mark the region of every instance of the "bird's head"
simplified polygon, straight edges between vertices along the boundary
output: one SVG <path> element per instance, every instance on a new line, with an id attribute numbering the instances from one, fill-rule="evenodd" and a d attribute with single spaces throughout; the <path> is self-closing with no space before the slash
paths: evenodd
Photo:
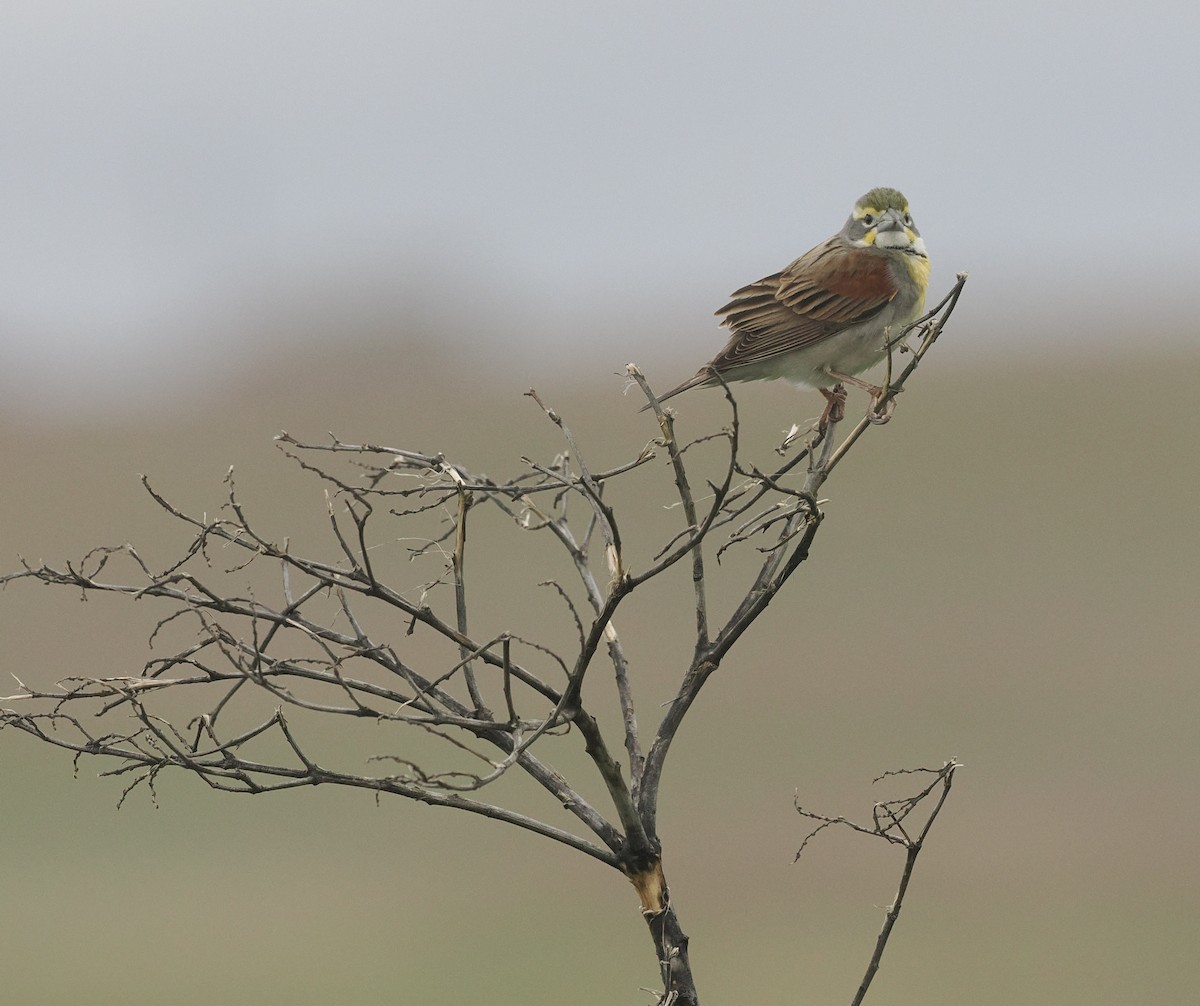
<path id="1" fill-rule="evenodd" d="M 844 237 L 856 247 L 873 247 L 926 257 L 925 245 L 913 220 L 907 199 L 896 189 L 883 187 L 873 189 L 858 200 L 842 232 Z"/>

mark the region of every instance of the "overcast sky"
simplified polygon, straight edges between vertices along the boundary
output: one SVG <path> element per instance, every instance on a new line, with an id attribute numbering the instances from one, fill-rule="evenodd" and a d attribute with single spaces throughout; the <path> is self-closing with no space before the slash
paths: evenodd
<path id="1" fill-rule="evenodd" d="M 840 227 L 856 197 L 877 184 L 902 188 L 935 259 L 934 286 L 946 288 L 959 268 L 970 271 L 976 308 L 1013 311 L 1013 342 L 1030 341 L 1027 306 L 1055 301 L 1086 319 L 1191 308 L 1200 259 L 1196 237 L 1200 120 L 1200 5 L 1016 2 L 1002 4 L 485 2 L 24 2 L 5 0 L 0 18 L 0 359 L 6 382 L 30 389 L 84 375 L 126 375 L 142 361 L 165 381 L 175 375 L 175 344 L 206 328 L 235 330 L 243 307 L 328 283 L 392 298 L 399 317 L 422 292 L 528 318 L 529 336 L 507 350 L 535 360 L 549 331 L 569 340 L 572 318 L 586 317 L 628 341 L 631 315 L 654 303 L 696 328 L 698 364 L 723 341 L 709 317 L 733 288 L 776 269 Z M 1176 329 L 1147 337 L 1194 338 Z"/>

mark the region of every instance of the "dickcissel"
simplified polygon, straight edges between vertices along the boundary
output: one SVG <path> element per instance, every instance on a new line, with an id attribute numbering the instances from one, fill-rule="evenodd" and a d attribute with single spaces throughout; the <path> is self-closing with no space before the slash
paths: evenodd
<path id="1" fill-rule="evenodd" d="M 831 389 L 844 382 L 866 389 L 877 399 L 882 390 L 856 377 L 885 359 L 887 342 L 923 313 L 930 266 L 924 243 L 910 213 L 909 202 L 898 190 L 880 187 L 860 197 L 842 230 L 780 271 L 733 292 L 731 301 L 715 313 L 732 334 L 725 348 L 690 379 L 659 397 L 662 401 L 689 389 L 739 381 L 785 379 L 802 387 L 819 389 L 829 402 L 822 424 L 845 400 Z"/>

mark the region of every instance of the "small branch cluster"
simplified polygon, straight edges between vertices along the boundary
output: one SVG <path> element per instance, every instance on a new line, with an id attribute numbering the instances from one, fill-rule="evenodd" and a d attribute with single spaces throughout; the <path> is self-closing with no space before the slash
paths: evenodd
<path id="1" fill-rule="evenodd" d="M 878 936 L 868 967 L 852 1002 L 852 1006 L 861 1004 L 878 970 L 885 949 L 899 915 L 920 851 L 949 795 L 955 773 L 962 765 L 956 759 L 950 759 L 937 769 L 923 768 L 888 771 L 872 781 L 878 783 L 889 778 L 909 775 L 932 778 L 916 794 L 875 803 L 873 808 L 871 825 L 861 825 L 843 817 L 830 817 L 805 809 L 796 803 L 796 811 L 807 820 L 821 822 L 805 837 L 795 857 L 798 861 L 811 840 L 828 827 L 839 826 L 904 847 L 906 855 L 897 892 L 886 912 L 884 924 Z M 932 797 L 933 805 L 915 826 L 908 819 Z"/>
<path id="2" fill-rule="evenodd" d="M 439 455 L 364 443 L 304 443 L 285 433 L 276 438 L 287 457 L 325 486 L 327 546 L 315 555 L 264 529 L 240 498 L 230 471 L 225 504 L 217 517 L 188 513 L 142 480 L 153 502 L 189 533 L 180 555 L 159 569 L 128 544 L 92 550 L 77 563 L 29 565 L 7 577 L 168 603 L 150 638 L 153 649 L 167 649 L 129 677 L 70 676 L 51 689 L 23 685 L 0 712 L 0 722 L 75 754 L 112 758 L 111 773 L 151 787 L 165 769 L 183 769 L 216 789 L 251 794 L 320 783 L 352 786 L 495 818 L 574 848 L 625 873 L 637 888 L 659 952 L 666 992 L 690 1003 L 685 939 L 674 918 L 661 868 L 656 806 L 671 743 L 707 679 L 806 558 L 823 519 L 816 493 L 849 449 L 887 410 L 947 322 L 966 278 L 962 275 L 948 298 L 898 337 L 893 348 L 912 354 L 868 415 L 838 442 L 835 423 L 807 434 L 803 447 L 768 473 L 743 458 L 736 401 L 725 389 L 731 420 L 721 432 L 684 443 L 636 366 L 627 369 L 654 409 L 660 435 L 627 462 L 607 470 L 592 469 L 561 415 L 532 391 L 528 393 L 561 433 L 565 449 L 549 462 L 523 458 L 517 474 L 498 481 Z M 633 593 L 680 562 L 690 563 L 695 615 L 694 646 L 673 698 L 650 733 L 639 725 L 631 657 L 613 619 Z M 553 634 L 482 628 L 474 606 L 472 531 L 495 517 L 522 541 L 523 556 L 546 542 L 570 574 L 543 584 L 562 606 L 569 646 Z M 628 546 L 609 487 L 644 470 L 664 454 L 684 524 L 651 555 L 634 554 Z M 368 772 L 332 764 L 305 726 L 315 716 L 370 721 L 390 729 Z M 755 557 L 754 572 L 731 611 L 717 613 L 708 601 L 711 569 L 732 548 Z M 551 762 L 552 739 L 568 743 L 577 737 L 607 797 L 594 803 Z M 483 792 L 515 772 L 533 782 L 550 801 L 544 813 L 525 813 L 484 798 Z M 612 678 L 619 707 L 620 740 L 603 732 L 583 686 L 603 668 Z M 697 495 L 688 452 L 702 441 L 724 445 L 723 462 Z M 411 584 L 411 568 L 432 572 Z"/>

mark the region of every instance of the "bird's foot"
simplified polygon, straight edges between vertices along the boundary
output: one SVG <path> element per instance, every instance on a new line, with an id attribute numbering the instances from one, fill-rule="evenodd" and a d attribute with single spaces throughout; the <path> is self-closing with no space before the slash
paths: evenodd
<path id="1" fill-rule="evenodd" d="M 883 425 L 889 422 L 895 410 L 896 402 L 895 394 L 901 389 L 889 389 L 877 388 L 872 396 L 871 406 L 867 414 L 868 421 L 875 425 Z"/>
<path id="2" fill-rule="evenodd" d="M 873 396 L 871 406 L 866 417 L 871 424 L 878 425 L 883 425 L 890 421 L 895 410 L 895 398 L 890 398 L 881 403 L 882 393 L 878 396 Z"/>
<path id="3" fill-rule="evenodd" d="M 841 383 L 830 389 L 820 388 L 820 392 L 826 399 L 826 407 L 818 423 L 817 432 L 819 437 L 824 435 L 829 426 L 842 421 L 845 415 L 845 406 L 847 399 L 847 391 Z"/>

